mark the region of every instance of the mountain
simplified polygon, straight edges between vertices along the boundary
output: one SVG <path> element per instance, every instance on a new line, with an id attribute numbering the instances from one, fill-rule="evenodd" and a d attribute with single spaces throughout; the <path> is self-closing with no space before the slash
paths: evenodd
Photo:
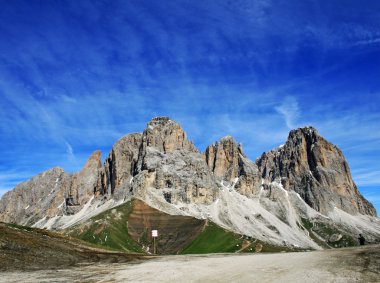
<path id="1" fill-rule="evenodd" d="M 53 229 L 65 229 L 70 232 L 77 226 L 89 227 L 100 214 L 133 200 L 140 200 L 147 206 L 173 217 L 173 221 L 180 221 L 173 216 L 185 216 L 208 221 L 224 229 L 270 245 L 317 249 L 326 247 L 356 244 L 356 236 L 361 233 L 371 242 L 380 242 L 380 221 L 373 206 L 360 194 L 351 177 L 349 167 L 341 151 L 318 134 L 317 129 L 306 127 L 291 131 L 285 145 L 265 153 L 254 162 L 248 159 L 241 146 L 231 137 L 225 137 L 209 146 L 204 153 L 199 152 L 178 123 L 166 117 L 157 117 L 149 121 L 143 133 L 128 134 L 115 142 L 102 167 L 100 151 L 94 152 L 79 173 L 69 174 L 57 167 L 36 176 L 6 193 L 0 201 L 0 221 Z M 152 229 L 150 222 L 143 222 L 146 230 Z M 179 234 L 180 224 L 173 233 Z M 169 244 L 161 249 L 171 250 Z M 142 244 L 130 235 L 143 249 Z M 161 229 L 167 229 L 163 223 Z"/>
<path id="2" fill-rule="evenodd" d="M 376 212 L 374 208 L 359 192 L 352 179 L 349 167 L 341 151 L 334 145 L 330 143 L 318 134 L 318 131 L 312 127 L 305 127 L 305 128 L 294 130 L 290 132 L 288 139 L 284 146 L 263 154 L 257 161 L 261 173 L 263 178 L 272 182 L 277 181 L 287 190 L 295 191 L 314 209 L 324 214 L 328 214 L 336 207 L 351 214 L 363 214 L 376 216 Z"/>

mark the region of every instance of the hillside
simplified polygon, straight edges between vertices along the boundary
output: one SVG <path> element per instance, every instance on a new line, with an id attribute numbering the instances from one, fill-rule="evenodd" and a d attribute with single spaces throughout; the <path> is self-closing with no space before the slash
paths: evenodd
<path id="1" fill-rule="evenodd" d="M 46 230 L 2 223 L 0 223 L 0 271 L 25 270 L 55 269 L 60 268 L 65 268 L 81 264 L 88 265 L 95 263 L 104 263 L 117 262 L 122 263 L 129 262 L 144 258 L 136 254 L 130 254 L 102 249 L 79 240 Z"/>
<path id="2" fill-rule="evenodd" d="M 156 254 L 191 254 L 212 253 L 235 252 L 297 251 L 301 249 L 271 245 L 227 230 L 220 227 L 214 223 L 204 220 L 200 220 L 192 217 L 176 215 L 170 215 L 162 212 L 149 206 L 140 200 L 135 199 L 126 203 L 104 212 L 80 224 L 65 230 L 70 235 L 93 244 L 113 249 L 127 252 L 154 253 L 153 240 L 151 236 L 151 230 L 158 230 L 159 234 L 156 240 Z"/>

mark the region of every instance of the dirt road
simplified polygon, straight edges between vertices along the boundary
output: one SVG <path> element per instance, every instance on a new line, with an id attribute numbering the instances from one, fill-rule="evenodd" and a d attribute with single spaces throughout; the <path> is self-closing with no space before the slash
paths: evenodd
<path id="1" fill-rule="evenodd" d="M 27 272 L 5 272 L 0 275 L 0 282 L 182 282 L 297 282 L 380 282 L 380 245 L 353 248 L 297 253 L 265 254 L 231 254 L 184 256 L 165 256 L 146 261 L 130 263 L 102 264 L 96 264 L 84 266 L 78 266 L 70 269 L 56 270 L 46 270 Z"/>

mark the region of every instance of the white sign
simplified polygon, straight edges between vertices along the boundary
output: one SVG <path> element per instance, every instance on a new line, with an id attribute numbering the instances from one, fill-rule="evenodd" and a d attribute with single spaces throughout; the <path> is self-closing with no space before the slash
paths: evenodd
<path id="1" fill-rule="evenodd" d="M 158 230 L 152 230 L 152 237 L 158 237 Z"/>

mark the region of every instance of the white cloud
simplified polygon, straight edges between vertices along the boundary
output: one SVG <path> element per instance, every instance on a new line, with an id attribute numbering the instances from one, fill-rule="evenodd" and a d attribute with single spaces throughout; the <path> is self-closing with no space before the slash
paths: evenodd
<path id="1" fill-rule="evenodd" d="M 353 178 L 355 182 L 358 186 L 376 186 L 376 185 L 380 186 L 380 171 L 368 171 L 366 172 L 355 174 L 355 172 L 353 172 Z"/>
<path id="2" fill-rule="evenodd" d="M 296 127 L 298 116 L 299 118 L 299 108 L 298 103 L 295 97 L 291 96 L 287 96 L 284 100 L 280 105 L 275 107 L 275 109 L 279 114 L 283 115 L 286 124 L 289 129 L 293 129 Z"/>
<path id="3" fill-rule="evenodd" d="M 71 144 L 66 141 L 65 143 L 66 147 L 66 151 L 67 155 L 69 161 L 74 161 L 75 163 L 76 159 L 73 148 L 72 148 Z"/>
<path id="4" fill-rule="evenodd" d="M 76 99 L 67 95 L 62 95 L 57 98 L 59 99 L 63 102 L 72 103 L 76 103 L 77 101 Z"/>
<path id="5" fill-rule="evenodd" d="M 354 45 L 367 45 L 371 44 L 380 43 L 380 38 L 372 38 L 370 39 L 360 40 L 355 43 Z"/>

